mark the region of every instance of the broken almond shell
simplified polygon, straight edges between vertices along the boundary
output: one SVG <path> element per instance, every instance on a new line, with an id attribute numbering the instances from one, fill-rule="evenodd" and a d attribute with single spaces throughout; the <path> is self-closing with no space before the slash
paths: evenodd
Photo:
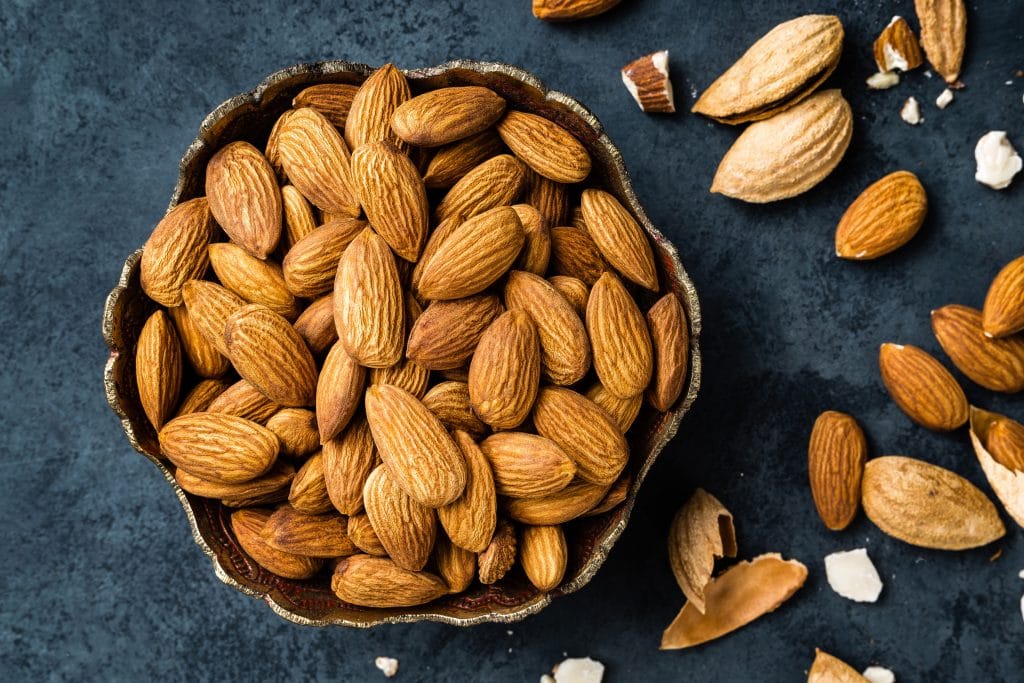
<path id="1" fill-rule="evenodd" d="M 705 588 L 711 580 L 715 558 L 735 557 L 737 550 L 732 514 L 713 496 L 702 489 L 697 489 L 687 502 L 677 511 L 670 528 L 668 543 L 668 554 L 673 573 L 687 600 L 702 614 L 705 610 Z"/>
<path id="2" fill-rule="evenodd" d="M 987 447 L 990 430 L 999 421 L 1009 419 L 995 413 L 972 407 L 970 422 L 970 437 L 976 455 L 990 485 L 1006 511 L 1020 526 L 1024 527 L 1024 471 L 1012 466 L 1017 464 L 1012 460 L 989 451 Z"/>
<path id="3" fill-rule="evenodd" d="M 816 648 L 816 657 L 808 674 L 807 683 L 868 683 L 866 679 L 853 668 L 841 660 L 821 650 Z"/>

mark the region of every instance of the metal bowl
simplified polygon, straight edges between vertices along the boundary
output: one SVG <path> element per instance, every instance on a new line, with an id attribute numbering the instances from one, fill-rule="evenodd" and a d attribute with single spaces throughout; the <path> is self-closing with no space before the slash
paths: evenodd
<path id="1" fill-rule="evenodd" d="M 144 295 L 139 280 L 140 249 L 127 258 L 120 279 L 106 300 L 102 332 L 111 352 L 103 373 L 107 401 L 120 419 L 129 443 L 159 469 L 183 506 L 195 541 L 211 560 L 215 573 L 223 582 L 244 593 L 262 599 L 277 614 L 297 624 L 369 627 L 377 624 L 431 620 L 456 625 L 516 621 L 541 610 L 555 597 L 579 590 L 595 575 L 627 524 L 637 493 L 657 455 L 674 435 L 681 420 L 697 395 L 702 371 L 698 346 L 701 318 L 697 295 L 673 245 L 653 226 L 636 198 L 621 156 L 594 115 L 574 99 L 545 87 L 533 74 L 507 64 L 455 60 L 435 67 L 405 71 L 413 90 L 459 85 L 484 85 L 499 93 L 516 109 L 532 112 L 556 121 L 583 142 L 593 159 L 593 173 L 588 182 L 599 184 L 622 201 L 651 236 L 663 286 L 675 292 L 682 301 L 690 326 L 689 378 L 683 394 L 671 412 L 659 413 L 646 407 L 629 433 L 632 481 L 626 500 L 608 513 L 571 522 L 567 527 L 570 554 L 564 582 L 551 592 L 539 592 L 516 570 L 493 586 L 476 585 L 466 593 L 444 597 L 426 605 L 404 609 L 364 608 L 343 603 L 331 592 L 327 575 L 307 581 L 288 580 L 267 572 L 246 556 L 229 530 L 229 516 L 219 501 L 196 497 L 181 490 L 160 454 L 156 436 L 142 410 L 135 381 L 134 353 L 141 326 L 156 306 Z M 293 96 L 308 85 L 327 82 L 360 83 L 374 70 L 370 66 L 340 61 L 294 65 L 269 76 L 253 90 L 231 98 L 208 115 L 182 159 L 170 207 L 204 193 L 204 167 L 214 152 L 230 141 L 247 140 L 262 148 L 275 118 L 290 107 Z"/>

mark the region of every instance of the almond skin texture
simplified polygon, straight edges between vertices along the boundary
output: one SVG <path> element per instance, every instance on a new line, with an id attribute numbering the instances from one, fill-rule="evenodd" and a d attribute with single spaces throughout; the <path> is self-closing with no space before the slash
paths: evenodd
<path id="1" fill-rule="evenodd" d="M 515 265 L 516 269 L 534 273 L 543 276 L 547 270 L 551 254 L 551 244 L 550 231 L 547 220 L 538 210 L 527 204 L 516 204 L 511 207 L 516 211 L 524 230 L 525 240 L 523 248 Z"/>
<path id="2" fill-rule="evenodd" d="M 278 550 L 267 543 L 263 536 L 263 532 L 271 516 L 269 511 L 258 509 L 244 509 L 232 513 L 230 521 L 232 530 L 242 549 L 258 564 L 266 570 L 281 577 L 300 580 L 309 578 L 316 574 L 322 566 L 321 560 Z"/>
<path id="3" fill-rule="evenodd" d="M 433 510 L 419 504 L 404 493 L 384 466 L 379 466 L 371 473 L 364 487 L 364 503 L 371 525 L 391 559 L 401 568 L 414 571 L 422 570 L 430 556 L 436 536 L 436 516 Z"/>
<path id="4" fill-rule="evenodd" d="M 418 296 L 419 283 L 423 270 L 443 243 L 464 221 L 462 215 L 453 215 L 440 221 L 436 227 L 430 233 L 419 259 L 413 267 L 410 282 L 414 295 Z M 418 300 L 423 304 L 427 302 L 420 296 Z"/>
<path id="5" fill-rule="evenodd" d="M 464 382 L 452 381 L 446 381 L 435 385 L 424 396 L 422 400 L 425 406 L 434 413 L 450 431 L 462 430 L 473 436 L 480 437 L 487 431 L 487 427 L 476 415 L 470 406 L 468 384 Z"/>
<path id="6" fill-rule="evenodd" d="M 1024 472 L 1024 425 L 1008 418 L 1002 418 L 997 420 L 990 426 L 987 437 L 987 447 L 996 461 L 1007 468 Z"/>
<path id="7" fill-rule="evenodd" d="M 213 235 L 215 226 L 206 197 L 200 197 L 182 203 L 172 208 L 156 226 L 144 245 L 140 268 L 140 280 L 143 290 L 151 299 L 164 306 L 178 306 L 183 303 L 182 288 L 185 282 L 203 277 L 206 272 L 209 262 L 207 249 Z"/>
<path id="8" fill-rule="evenodd" d="M 298 317 L 299 307 L 295 298 L 286 286 L 280 266 L 271 262 L 257 259 L 236 245 L 228 243 L 216 243 L 209 246 L 211 265 L 222 285 L 234 292 L 249 303 L 260 304 L 291 321 Z"/>
<path id="9" fill-rule="evenodd" d="M 491 128 L 482 132 L 437 149 L 430 161 L 423 175 L 423 179 L 427 188 L 436 189 L 450 188 L 470 171 L 488 159 L 504 151 L 504 146 L 500 139 Z"/>
<path id="10" fill-rule="evenodd" d="M 837 256 L 844 259 L 859 260 L 874 259 L 894 251 L 908 242 L 919 231 L 927 212 L 927 197 L 923 187 L 915 175 L 906 171 L 898 171 L 882 178 L 867 188 L 848 208 L 839 222 L 835 239 Z"/>
<path id="11" fill-rule="evenodd" d="M 447 585 L 450 593 L 459 593 L 468 589 L 475 579 L 477 571 L 477 559 L 476 554 L 453 544 L 448 538 L 441 534 L 436 541 L 434 552 L 434 560 L 437 572 Z"/>
<path id="12" fill-rule="evenodd" d="M 539 386 L 540 372 L 540 351 L 537 330 L 529 315 L 522 311 L 508 311 L 497 318 L 483 334 L 470 363 L 468 387 L 473 411 L 485 422 L 495 429 L 511 429 L 520 425 L 529 415 Z"/>
<path id="13" fill-rule="evenodd" d="M 365 144 L 353 152 L 351 161 L 352 173 L 360 202 L 371 225 L 385 240 L 397 255 L 410 262 L 416 262 L 425 241 L 429 222 L 429 210 L 424 183 L 415 167 L 408 157 L 389 143 L 378 142 Z"/>
<path id="14" fill-rule="evenodd" d="M 567 186 L 544 177 L 527 168 L 525 176 L 524 200 L 527 204 L 536 208 L 547 221 L 549 226 L 566 225 L 569 218 L 569 199 Z"/>
<path id="15" fill-rule="evenodd" d="M 257 304 L 251 304 L 238 309 L 227 320 L 224 333 L 229 357 L 238 373 L 274 402 L 287 407 L 300 407 L 314 404 L 317 376 L 315 363 L 306 344 L 287 320 L 265 307 Z"/>
<path id="16" fill-rule="evenodd" d="M 921 51 L 917 38 L 907 21 L 901 17 L 894 17 L 875 41 L 873 45 L 873 53 L 879 72 L 889 71 L 898 68 L 903 71 L 908 71 L 918 68 L 923 62 Z M 899 63 L 905 61 L 905 66 Z"/>
<path id="17" fill-rule="evenodd" d="M 972 407 L 971 411 L 969 435 L 978 461 L 991 487 L 1007 512 L 1019 526 L 1024 527 L 1024 426 L 1007 417 Z"/>
<path id="18" fill-rule="evenodd" d="M 467 471 L 467 480 L 465 489 L 461 496 L 451 503 L 438 508 L 438 518 L 448 537 L 457 546 L 474 553 L 482 552 L 490 542 L 496 526 L 497 494 L 491 466 L 484 454 L 468 433 L 456 430 L 453 435 L 465 459 Z"/>
<path id="19" fill-rule="evenodd" d="M 639 394 L 633 397 L 625 399 L 620 398 L 606 388 L 599 382 L 587 391 L 586 397 L 605 410 L 622 432 L 625 434 L 632 425 L 638 415 L 643 403 L 643 395 Z"/>
<path id="20" fill-rule="evenodd" d="M 410 332 L 407 350 L 407 356 L 423 367 L 433 370 L 442 370 L 460 367 L 469 359 L 485 330 L 502 311 L 500 300 L 493 295 L 478 295 L 461 299 L 432 302 L 414 324 Z"/>
<path id="21" fill-rule="evenodd" d="M 148 318 L 139 335 L 135 358 L 136 381 L 142 409 L 153 426 L 158 432 L 177 406 L 180 390 L 182 369 L 181 348 L 173 323 L 164 311 L 158 310 Z"/>
<path id="22" fill-rule="evenodd" d="M 395 110 L 412 96 L 405 76 L 392 64 L 385 64 L 370 75 L 364 82 L 354 96 L 344 130 L 344 139 L 350 150 L 354 151 L 364 144 L 376 142 L 390 142 L 403 149 L 404 145 L 391 128 L 391 120 Z"/>
<path id="23" fill-rule="evenodd" d="M 347 519 L 334 513 L 311 515 L 296 510 L 285 503 L 271 515 L 262 531 L 262 535 L 267 544 L 280 551 L 311 557 L 330 558 L 346 556 L 353 554 L 358 551 L 347 536 Z"/>
<path id="24" fill-rule="evenodd" d="M 184 284 L 182 289 L 183 299 L 192 323 L 205 339 L 216 348 L 219 353 L 226 357 L 228 353 L 224 332 L 228 317 L 235 311 L 244 306 L 246 302 L 240 297 L 227 289 L 211 282 L 192 280 Z"/>
<path id="25" fill-rule="evenodd" d="M 982 323 L 984 332 L 988 337 L 999 338 L 1024 330 L 1024 255 L 1008 263 L 997 275 L 991 284 L 985 299 L 982 315 Z"/>
<path id="26" fill-rule="evenodd" d="M 391 120 L 392 129 L 402 140 L 420 147 L 435 147 L 454 142 L 481 132 L 493 125 L 505 111 L 505 100 L 488 88 L 475 86 L 441 88 L 419 95 L 404 103 L 395 110 Z"/>
<path id="27" fill-rule="evenodd" d="M 846 414 L 835 411 L 826 411 L 818 417 L 812 430 L 808 448 L 808 467 L 811 491 L 819 516 L 828 529 L 836 531 L 846 528 L 855 518 L 860 505 L 861 483 L 867 452 L 867 444 L 862 430 L 854 418 Z"/>
<path id="28" fill-rule="evenodd" d="M 367 390 L 365 402 L 367 415 L 374 441 L 383 460 L 402 489 L 417 502 L 428 507 L 436 508 L 454 501 L 462 494 L 466 483 L 466 466 L 464 457 L 439 420 L 416 398 L 402 389 L 387 385 L 374 385 Z"/>
<path id="29" fill-rule="evenodd" d="M 838 90 L 826 90 L 813 95 L 799 104 L 769 119 L 757 122 L 746 128 L 720 162 L 710 191 L 752 203 L 766 203 L 799 195 L 821 182 L 838 164 L 848 147 L 852 134 L 852 115 L 849 105 Z"/>
<path id="30" fill-rule="evenodd" d="M 550 231 L 551 247 L 550 267 L 554 274 L 573 277 L 581 280 L 588 286 L 592 286 L 606 269 L 607 265 L 589 233 L 578 227 L 555 227 Z"/>
<path id="31" fill-rule="evenodd" d="M 414 606 L 429 602 L 448 593 L 447 584 L 432 573 L 404 570 L 388 558 L 365 555 L 354 555 L 339 562 L 332 577 L 331 586 L 334 593 L 342 600 L 351 604 L 367 607 L 390 608 Z"/>
<path id="32" fill-rule="evenodd" d="M 670 410 L 681 394 L 686 382 L 689 362 L 689 333 L 686 316 L 678 297 L 670 292 L 657 301 L 647 313 L 646 318 L 652 342 L 654 358 L 653 378 L 647 395 L 650 402 L 657 410 L 664 412 Z"/>
<path id="33" fill-rule="evenodd" d="M 354 217 L 359 217 L 360 209 L 351 175 L 349 151 L 337 130 L 322 114 L 313 109 L 307 107 L 293 110 L 282 123 L 277 142 L 282 165 L 291 183 L 313 204 L 324 211 Z"/>
<path id="34" fill-rule="evenodd" d="M 345 428 L 361 403 L 366 382 L 366 370 L 346 352 L 342 344 L 338 341 L 328 353 L 320 373 L 316 389 L 316 411 L 320 442 L 324 443 L 333 438 Z"/>
<path id="35" fill-rule="evenodd" d="M 538 115 L 517 111 L 508 111 L 497 125 L 497 131 L 503 142 L 528 166 L 537 173 L 553 181 L 564 183 L 573 183 L 581 181 L 589 175 L 591 167 L 591 159 L 583 145 L 570 133 L 556 123 Z"/>
<path id="36" fill-rule="evenodd" d="M 258 259 L 265 259 L 276 247 L 281 236 L 282 213 L 282 201 L 275 174 L 266 158 L 251 144 L 239 141 L 228 144 L 214 155 L 207 164 L 205 189 L 213 216 L 231 239 L 246 251 Z"/>
<path id="37" fill-rule="evenodd" d="M 317 226 L 316 217 L 310 204 L 293 185 L 283 185 L 281 189 L 284 219 L 282 238 L 279 245 L 286 252 L 301 239 L 315 230 Z"/>
<path id="38" fill-rule="evenodd" d="M 627 279 L 651 291 L 658 292 L 658 281 L 652 248 L 645 233 L 638 223 L 614 196 L 601 190 L 587 189 L 582 192 L 581 206 L 587 230 L 606 261 Z"/>
<path id="39" fill-rule="evenodd" d="M 269 399 L 258 389 L 246 380 L 242 379 L 230 386 L 212 401 L 206 411 L 239 417 L 262 424 L 269 420 L 281 407 Z"/>
<path id="40" fill-rule="evenodd" d="M 317 452 L 308 459 L 297 472 L 291 486 L 288 497 L 288 502 L 299 511 L 309 514 L 323 514 L 332 510 L 332 505 L 326 487 L 324 471 L 324 460 L 321 452 Z"/>
<path id="41" fill-rule="evenodd" d="M 999 339 L 991 339 L 984 335 L 981 312 L 965 306 L 948 305 L 932 312 L 931 320 L 933 332 L 945 352 L 957 367 L 974 382 L 990 390 L 1008 393 L 1014 393 L 1024 389 L 1024 339 L 1016 336 Z"/>
<path id="42" fill-rule="evenodd" d="M 284 169 L 281 157 L 279 144 L 281 131 L 284 127 L 287 120 L 294 112 L 294 110 L 287 110 L 280 115 L 271 128 L 265 148 L 264 155 L 273 170 L 278 181 L 282 185 L 289 182 L 287 174 Z"/>
<path id="43" fill-rule="evenodd" d="M 201 412 L 182 416 L 168 422 L 159 432 L 161 454 L 178 467 L 198 477 L 220 483 L 239 483 L 254 479 L 266 473 L 274 463 L 279 449 L 278 439 L 272 432 L 253 422 L 238 417 L 215 413 Z"/>
<path id="44" fill-rule="evenodd" d="M 338 436 L 324 443 L 322 451 L 325 483 L 328 495 L 335 508 L 343 514 L 352 515 L 359 513 L 363 508 L 363 488 L 378 459 L 371 432 L 365 417 L 358 417 Z"/>
<path id="45" fill-rule="evenodd" d="M 358 548 L 365 553 L 376 556 L 386 556 L 386 551 L 373 530 L 366 513 L 349 516 L 347 531 L 349 537 Z"/>
<path id="46" fill-rule="evenodd" d="M 816 655 L 807 678 L 807 683 L 867 683 L 868 679 L 862 676 L 854 669 L 844 662 L 820 649 L 816 649 Z"/>
<path id="47" fill-rule="evenodd" d="M 209 405 L 222 393 L 229 387 L 225 380 L 213 378 L 200 380 L 180 402 L 175 417 L 191 413 L 206 411 Z"/>
<path id="48" fill-rule="evenodd" d="M 507 272 L 516 259 L 524 244 L 525 234 L 516 211 L 509 207 L 498 207 L 469 219 L 458 227 L 441 245 L 423 269 L 418 285 L 419 294 L 427 300 L 450 300 L 474 295 L 486 288 Z"/>
<path id="49" fill-rule="evenodd" d="M 218 378 L 224 375 L 229 367 L 229 360 L 221 354 L 210 340 L 203 333 L 194 321 L 186 306 L 182 305 L 167 309 L 174 322 L 178 337 L 186 358 L 191 366 L 199 376 L 206 378 Z"/>
<path id="50" fill-rule="evenodd" d="M 468 172 L 457 182 L 451 188 L 435 209 L 435 217 L 441 221 L 453 216 L 460 215 L 467 219 L 496 207 L 511 205 L 519 195 L 524 185 L 526 177 L 522 164 L 512 155 L 502 154 L 490 158 Z"/>
<path id="51" fill-rule="evenodd" d="M 508 517 L 516 521 L 532 525 L 552 525 L 565 523 L 583 515 L 600 503 L 610 487 L 593 484 L 578 479 L 559 492 L 544 497 L 519 499 L 506 499 L 502 510 Z"/>
<path id="52" fill-rule="evenodd" d="M 915 8 L 921 27 L 921 44 L 930 63 L 949 85 L 957 85 L 965 46 L 966 26 L 966 10 L 964 0 L 915 0 Z"/>
<path id="53" fill-rule="evenodd" d="M 319 446 L 319 440 L 315 415 L 312 410 L 296 408 L 285 408 L 274 414 L 267 422 L 265 426 L 278 437 L 280 444 L 280 455 L 295 458 L 303 457 L 315 451 Z"/>
<path id="54" fill-rule="evenodd" d="M 611 487 L 606 489 L 606 493 L 600 501 L 586 512 L 583 516 L 588 517 L 601 515 L 614 509 L 624 502 L 628 496 L 632 483 L 632 478 L 628 473 L 624 473 Z"/>
<path id="55" fill-rule="evenodd" d="M 560 585 L 566 569 L 568 558 L 568 550 L 565 536 L 560 526 L 524 526 L 519 537 L 519 560 L 530 582 L 540 591 L 549 591 Z"/>
<path id="56" fill-rule="evenodd" d="M 591 360 L 590 344 L 583 324 L 570 303 L 549 283 L 536 275 L 520 271 L 511 271 L 505 289 L 505 303 L 509 310 L 523 310 L 530 316 L 537 328 L 541 347 L 541 363 L 543 375 L 555 384 L 570 385 L 579 381 L 589 371 Z"/>
<path id="57" fill-rule="evenodd" d="M 509 431 L 496 433 L 481 442 L 480 447 L 492 469 L 498 494 L 515 498 L 536 498 L 556 493 L 569 485 L 576 473 L 576 467 L 563 450 L 550 440 L 533 434 Z"/>
<path id="58" fill-rule="evenodd" d="M 314 298 L 331 292 L 336 276 L 340 258 L 347 247 L 367 226 L 366 221 L 350 218 L 344 218 L 324 224 L 295 243 L 285 256 L 283 263 L 283 276 L 288 290 L 297 297 Z"/>
<path id="59" fill-rule="evenodd" d="M 515 531 L 511 524 L 503 520 L 498 523 L 493 537 L 487 548 L 478 555 L 478 576 L 481 583 L 488 585 L 495 583 L 503 577 L 513 565 L 515 561 L 517 545 Z"/>
<path id="60" fill-rule="evenodd" d="M 334 313 L 339 338 L 348 354 L 366 367 L 388 367 L 398 362 L 402 355 L 405 328 L 403 294 L 394 258 L 386 242 L 368 227 L 351 243 L 342 256 L 338 267 L 334 293 Z"/>
<path id="61" fill-rule="evenodd" d="M 555 442 L 576 463 L 578 476 L 591 483 L 607 486 L 614 482 L 625 466 L 629 453 L 627 444 L 617 426 L 604 410 L 585 397 L 571 390 L 558 387 L 548 387 L 540 390 L 533 411 L 533 420 L 539 434 Z"/>
<path id="62" fill-rule="evenodd" d="M 583 19 L 599 15 L 618 5 L 621 0 L 532 0 L 532 12 L 535 17 L 544 21 L 571 21 Z"/>
<path id="63" fill-rule="evenodd" d="M 292 105 L 295 109 L 306 107 L 315 109 L 325 116 L 333 125 L 340 129 L 344 129 L 353 100 L 359 86 L 349 84 L 333 83 L 311 85 L 299 92 L 293 99 Z"/>
<path id="64" fill-rule="evenodd" d="M 586 307 L 589 296 L 589 287 L 581 280 L 574 277 L 562 275 L 553 275 L 547 280 L 572 306 L 579 316 L 585 316 Z"/>
<path id="65" fill-rule="evenodd" d="M 266 474 L 246 482 L 229 484 L 202 479 L 180 468 L 175 471 L 175 479 L 184 491 L 203 497 L 218 499 L 246 499 L 269 498 L 277 494 L 278 501 L 286 498 L 289 485 L 295 474 L 294 464 L 279 460 Z"/>
<path id="66" fill-rule="evenodd" d="M 593 350 L 594 367 L 602 384 L 618 397 L 625 399 L 641 394 L 650 382 L 653 370 L 653 353 L 651 340 L 644 317 L 619 278 L 607 271 L 593 287 L 587 304 L 586 323 Z"/>
<path id="67" fill-rule="evenodd" d="M 883 532 L 907 543 L 921 547 L 949 550 L 959 550 L 983 546 L 1005 535 L 1005 528 L 994 505 L 983 493 L 967 480 L 948 470 L 922 461 L 900 456 L 886 456 L 869 460 L 864 472 L 862 498 L 866 514 Z"/>
<path id="68" fill-rule="evenodd" d="M 309 305 L 297 319 L 294 324 L 296 330 L 304 340 L 314 355 L 318 355 L 331 347 L 338 338 L 334 317 L 333 296 L 329 294 L 318 299 Z"/>
<path id="69" fill-rule="evenodd" d="M 936 431 L 950 431 L 963 425 L 968 420 L 968 402 L 962 389 L 946 368 L 928 353 L 915 346 L 886 343 L 880 346 L 879 364 L 883 381 L 894 402 L 917 424 Z"/>

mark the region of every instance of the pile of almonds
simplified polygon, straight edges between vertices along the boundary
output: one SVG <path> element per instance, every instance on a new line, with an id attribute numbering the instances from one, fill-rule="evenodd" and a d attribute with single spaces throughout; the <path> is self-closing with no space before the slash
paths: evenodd
<path id="1" fill-rule="evenodd" d="M 145 246 L 141 264 L 142 289 L 158 306 L 141 331 L 135 355 L 140 402 L 182 489 L 232 507 L 231 525 L 240 547 L 265 570 L 289 579 L 308 579 L 330 566 L 334 592 L 347 603 L 378 607 L 410 606 L 500 580 L 517 561 L 536 588 L 545 592 L 561 584 L 570 554 L 562 524 L 610 510 L 625 499 L 630 481 L 626 435 L 646 400 L 658 412 L 674 406 L 686 379 L 689 340 L 686 316 L 677 295 L 662 291 L 651 245 L 642 227 L 614 196 L 590 184 L 591 156 L 572 134 L 547 118 L 508 108 L 505 99 L 485 87 L 444 87 L 413 96 L 404 74 L 387 64 L 360 85 L 322 84 L 305 89 L 275 124 L 262 151 L 247 141 L 232 142 L 215 153 L 206 167 L 206 196 L 180 203 L 158 224 Z"/>

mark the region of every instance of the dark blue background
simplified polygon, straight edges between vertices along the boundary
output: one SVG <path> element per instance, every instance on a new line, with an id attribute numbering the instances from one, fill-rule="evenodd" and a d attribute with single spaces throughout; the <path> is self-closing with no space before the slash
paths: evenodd
<path id="1" fill-rule="evenodd" d="M 912 2 L 627 2 L 606 16 L 574 25 L 547 25 L 531 18 L 528 1 L 208 3 L 3 1 L 0 13 L 0 331 L 0 503 L 5 545 L 0 554 L 0 668 L 9 680 L 83 679 L 376 680 L 375 655 L 400 658 L 400 680 L 535 680 L 566 653 L 604 660 L 610 680 L 801 681 L 818 645 L 860 668 L 875 662 L 894 668 L 900 680 L 1022 680 L 1024 629 L 1019 607 L 1024 551 L 1020 529 L 1010 521 L 999 560 L 989 561 L 995 547 L 955 554 L 915 549 L 883 535 L 862 517 L 845 533 L 828 533 L 816 518 L 805 480 L 805 442 L 816 413 L 827 408 L 851 411 L 865 424 L 873 454 L 904 453 L 952 468 L 988 490 L 963 431 L 940 436 L 915 427 L 887 398 L 877 375 L 876 354 L 881 341 L 911 342 L 937 353 L 928 311 L 951 302 L 980 306 L 989 281 L 1003 264 L 1023 251 L 1024 178 L 1006 192 L 995 192 L 974 182 L 974 142 L 989 129 L 1005 129 L 1023 150 L 1024 16 L 1019 0 L 989 0 L 971 8 L 963 90 L 945 112 L 932 105 L 942 86 L 918 70 L 893 91 L 867 92 L 871 42 L 893 14 L 913 15 Z M 677 244 L 702 296 L 706 379 L 695 409 L 652 473 L 627 531 L 593 583 L 523 623 L 459 629 L 430 623 L 357 631 L 312 630 L 285 623 L 258 602 L 221 585 L 191 538 L 181 508 L 157 470 L 130 448 L 102 396 L 100 310 L 126 255 L 141 244 L 166 207 L 181 155 L 209 110 L 278 69 L 300 61 L 335 58 L 416 68 L 462 57 L 517 63 L 592 107 L 621 149 L 650 217 Z M 846 50 L 832 85 L 843 88 L 855 111 L 854 142 L 837 172 L 798 200 L 758 208 L 707 194 L 714 168 L 738 132 L 687 113 L 693 97 L 758 37 L 780 21 L 813 11 L 839 13 L 847 30 Z M 658 653 L 660 634 L 683 602 L 666 563 L 664 541 L 671 514 L 697 484 L 717 494 L 735 514 L 742 556 L 777 550 L 810 566 L 810 579 L 782 610 L 725 639 L 690 651 Z M 833 256 L 833 229 L 845 206 L 871 181 L 900 167 L 916 172 L 928 190 L 931 209 L 921 234 L 897 254 L 868 265 L 841 262 Z M 680 114 L 657 118 L 640 113 L 619 81 L 618 68 L 638 55 L 665 47 L 670 51 Z M 886 582 L 878 605 L 853 604 L 830 592 L 821 560 L 829 552 L 867 545 Z M 965 381 L 971 401 L 1024 418 L 1020 398 L 998 398 Z M 898 120 L 899 105 L 911 93 L 921 99 L 925 122 L 915 129 Z"/>

